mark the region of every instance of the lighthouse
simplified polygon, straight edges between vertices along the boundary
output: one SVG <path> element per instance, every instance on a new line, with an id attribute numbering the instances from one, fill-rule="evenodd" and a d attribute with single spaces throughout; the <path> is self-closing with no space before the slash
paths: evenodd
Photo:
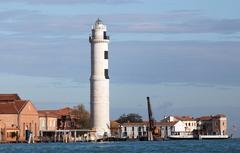
<path id="1" fill-rule="evenodd" d="M 89 36 L 89 41 L 91 45 L 91 65 L 90 88 L 90 113 L 91 111 L 90 122 L 91 128 L 92 128 L 96 129 L 96 133 L 98 137 L 107 136 L 105 135 L 110 135 L 110 130 L 109 107 L 109 86 L 108 63 L 108 50 L 109 36 L 107 36 L 107 28 L 99 18 L 95 23 L 96 24 L 92 26 L 92 32 L 90 38 Z"/>

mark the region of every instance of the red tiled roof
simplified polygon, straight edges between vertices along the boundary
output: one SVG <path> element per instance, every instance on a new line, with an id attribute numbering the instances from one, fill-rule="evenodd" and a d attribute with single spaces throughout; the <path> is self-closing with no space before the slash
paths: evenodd
<path id="1" fill-rule="evenodd" d="M 178 122 L 156 122 L 155 125 L 158 126 L 173 126 Z"/>
<path id="2" fill-rule="evenodd" d="M 141 126 L 145 125 L 148 126 L 149 124 L 149 122 L 147 121 L 143 121 L 145 122 L 135 123 L 136 122 L 132 123 L 134 122 L 124 123 L 122 124 L 124 125 L 127 126 L 125 125 L 132 126 Z M 154 122 L 155 126 L 172 126 L 176 124 L 178 122 L 155 122 L 155 124 Z"/>
<path id="3" fill-rule="evenodd" d="M 194 121 L 194 118 L 190 116 L 174 116 L 177 120 L 186 121 Z"/>
<path id="4" fill-rule="evenodd" d="M 116 121 L 110 121 L 110 127 L 113 128 L 119 128 L 120 123 L 119 123 Z"/>
<path id="5" fill-rule="evenodd" d="M 216 114 L 218 115 L 210 116 L 204 116 L 196 118 L 197 121 L 209 121 L 214 118 L 227 117 L 223 114 Z"/>
<path id="6" fill-rule="evenodd" d="M 143 125 L 141 126 L 146 125 L 149 123 L 145 122 L 130 122 L 126 123 L 121 124 L 123 125 L 134 126 Z"/>
<path id="7" fill-rule="evenodd" d="M 223 114 L 218 114 L 212 117 L 216 118 L 225 117 L 227 117 Z"/>
<path id="8" fill-rule="evenodd" d="M 60 115 L 64 115 L 62 116 L 66 115 L 70 115 L 73 110 L 72 108 L 67 107 L 62 109 L 57 110 L 57 113 Z"/>
<path id="9" fill-rule="evenodd" d="M 2 101 L 0 103 L 0 114 L 17 114 L 21 112 L 24 107 L 28 102 L 29 101 L 20 100 L 17 100 L 13 101 L 4 101 L 6 102 Z"/>
<path id="10" fill-rule="evenodd" d="M 209 121 L 213 118 L 210 116 L 203 116 L 195 119 L 198 121 Z"/>
<path id="11" fill-rule="evenodd" d="M 17 95 L 19 94 L 0 94 L 0 102 L 12 101 L 17 100 L 21 100 L 21 98 Z"/>
<path id="12" fill-rule="evenodd" d="M 45 116 L 49 117 L 53 117 L 57 118 L 59 116 L 55 111 L 51 110 L 50 111 L 46 110 L 40 110 L 38 111 L 39 117 L 47 117 Z"/>
<path id="13" fill-rule="evenodd" d="M 71 115 L 71 112 L 74 110 L 72 108 L 66 107 L 67 108 L 63 108 L 58 110 L 39 110 L 38 112 L 40 116 L 46 116 L 46 114 L 50 114 L 49 115 L 51 114 L 53 116 L 58 116 L 58 117 L 62 116 Z"/>

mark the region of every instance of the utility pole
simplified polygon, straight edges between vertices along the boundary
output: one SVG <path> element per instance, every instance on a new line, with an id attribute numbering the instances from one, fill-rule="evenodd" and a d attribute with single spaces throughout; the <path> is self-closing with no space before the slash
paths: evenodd
<path id="1" fill-rule="evenodd" d="M 153 141 L 153 137 L 154 125 L 154 121 L 152 113 L 151 105 L 150 101 L 150 97 L 147 97 L 147 101 L 148 111 L 149 122 L 148 137 L 148 141 Z"/>

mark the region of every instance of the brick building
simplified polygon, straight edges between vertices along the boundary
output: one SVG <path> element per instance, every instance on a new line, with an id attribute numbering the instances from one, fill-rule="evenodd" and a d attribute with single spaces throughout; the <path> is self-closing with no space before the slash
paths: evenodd
<path id="1" fill-rule="evenodd" d="M 77 129 L 80 127 L 76 127 L 75 122 L 75 116 L 73 115 L 72 114 L 73 109 L 68 107 L 65 107 L 65 108 L 54 110 L 39 110 L 38 112 L 39 114 L 40 130 L 66 130 L 73 129 Z"/>
<path id="2" fill-rule="evenodd" d="M 27 130 L 31 131 L 35 139 L 37 139 L 39 135 L 38 131 L 39 123 L 38 117 L 38 113 L 36 109 L 30 100 L 23 100 L 16 94 L 0 94 L 0 127 L 1 131 L 0 136 L 0 141 L 15 141 L 17 140 L 24 141 L 26 137 L 26 130 Z"/>

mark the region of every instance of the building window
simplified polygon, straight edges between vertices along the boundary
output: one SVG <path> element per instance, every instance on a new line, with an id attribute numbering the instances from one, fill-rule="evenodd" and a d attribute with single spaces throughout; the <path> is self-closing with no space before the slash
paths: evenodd
<path id="1" fill-rule="evenodd" d="M 132 127 L 132 131 L 134 131 L 134 127 Z"/>
<path id="2" fill-rule="evenodd" d="M 127 130 L 127 128 L 125 126 L 124 129 L 125 133 Z"/>
<path id="3" fill-rule="evenodd" d="M 41 120 L 41 127 L 45 127 L 45 120 Z"/>
<path id="4" fill-rule="evenodd" d="M 105 69 L 104 71 L 105 75 L 105 79 L 109 79 L 108 70 L 109 69 Z"/>
<path id="5" fill-rule="evenodd" d="M 142 136 L 142 132 L 138 132 L 138 136 L 141 137 Z"/>
<path id="6" fill-rule="evenodd" d="M 190 126 L 191 126 L 190 122 L 189 125 Z"/>
<path id="7" fill-rule="evenodd" d="M 104 59 L 108 59 L 108 51 L 104 51 Z"/>

